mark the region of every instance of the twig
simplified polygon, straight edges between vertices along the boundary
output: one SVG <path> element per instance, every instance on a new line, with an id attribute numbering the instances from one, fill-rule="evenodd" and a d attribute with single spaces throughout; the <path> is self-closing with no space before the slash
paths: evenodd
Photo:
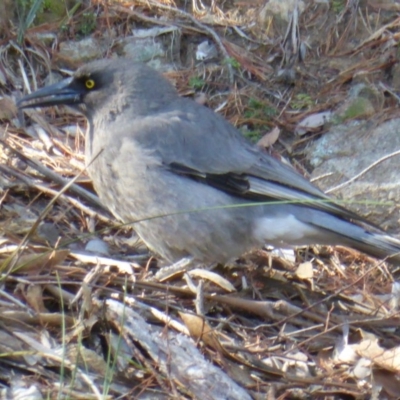
<path id="1" fill-rule="evenodd" d="M 59 194 L 59 192 L 44 185 L 39 184 L 35 182 L 30 178 L 26 176 L 14 169 L 0 164 L 0 170 L 7 174 L 11 175 L 18 179 L 24 183 L 28 186 L 33 188 L 46 194 L 50 195 L 54 197 Z M 68 196 L 64 194 L 59 197 L 59 200 L 64 201 L 68 201 L 73 206 L 79 209 L 88 215 L 93 218 L 97 218 L 103 222 L 107 224 L 113 224 L 112 220 L 106 216 L 94 211 L 77 200 Z"/>
<path id="2" fill-rule="evenodd" d="M 11 146 L 5 141 L 0 139 L 0 143 L 28 165 L 36 170 L 49 179 L 63 186 L 67 185 L 70 181 L 62 177 L 50 169 L 46 167 L 38 162 L 26 156 L 21 152 Z M 80 196 L 90 203 L 106 212 L 107 210 L 102 204 L 97 196 L 82 188 L 75 184 L 73 184 L 67 189 L 69 190 L 79 196 Z"/>

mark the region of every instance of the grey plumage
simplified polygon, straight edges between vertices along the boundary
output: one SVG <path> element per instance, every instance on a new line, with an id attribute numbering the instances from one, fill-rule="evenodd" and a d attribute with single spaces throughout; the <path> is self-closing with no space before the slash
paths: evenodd
<path id="1" fill-rule="evenodd" d="M 400 241 L 388 236 L 356 215 L 332 202 L 327 196 L 292 169 L 247 142 L 237 129 L 211 110 L 185 98 L 179 97 L 173 86 L 161 75 L 149 67 L 125 59 L 96 61 L 81 67 L 73 77 L 27 96 L 19 102 L 19 107 L 27 107 L 66 104 L 77 108 L 88 118 L 89 128 L 86 137 L 86 163 L 98 155 L 88 169 L 99 197 L 115 216 L 124 222 L 134 222 L 133 227 L 149 248 L 169 261 L 176 261 L 183 257 L 192 257 L 201 262 L 226 262 L 253 248 L 267 243 L 278 247 L 313 244 L 339 244 L 353 247 L 376 257 L 393 256 L 392 260 L 400 261 Z M 247 208 L 246 203 L 257 203 Z"/>

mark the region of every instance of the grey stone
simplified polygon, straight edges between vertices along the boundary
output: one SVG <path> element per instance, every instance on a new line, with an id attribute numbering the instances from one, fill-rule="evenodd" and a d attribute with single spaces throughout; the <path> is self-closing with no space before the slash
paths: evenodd
<path id="1" fill-rule="evenodd" d="M 400 149 L 400 119 L 394 119 L 376 127 L 367 122 L 354 122 L 334 127 L 313 144 L 308 150 L 308 158 L 311 164 L 315 168 L 312 174 L 312 178 L 323 177 L 314 181 L 322 190 L 326 191 L 352 178 L 378 160 Z M 344 200 L 354 202 L 345 205 L 387 230 L 400 234 L 399 222 L 400 216 L 400 208 L 399 204 L 400 194 L 400 155 L 395 155 L 373 167 L 367 172 L 354 181 L 340 189 L 333 191 L 332 195 Z M 368 200 L 368 204 L 355 203 Z"/>
<path id="2" fill-rule="evenodd" d="M 141 29 L 133 31 L 133 35 L 122 39 L 116 43 L 116 49 L 118 54 L 131 59 L 135 62 L 143 62 L 158 70 L 165 71 L 175 69 L 173 65 L 179 63 L 180 43 L 180 29 L 173 27 L 166 29 L 156 29 L 154 28 L 146 30 Z"/>
<path id="3" fill-rule="evenodd" d="M 94 38 L 89 37 L 78 41 L 67 41 L 60 43 L 59 57 L 66 58 L 73 61 L 86 62 L 97 58 L 101 58 L 103 54 L 107 47 L 103 42 Z"/>

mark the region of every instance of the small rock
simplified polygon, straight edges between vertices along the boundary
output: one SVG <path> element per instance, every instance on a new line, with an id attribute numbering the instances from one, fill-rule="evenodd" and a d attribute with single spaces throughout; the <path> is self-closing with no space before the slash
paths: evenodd
<path id="1" fill-rule="evenodd" d="M 93 238 L 95 239 L 91 239 L 87 244 L 86 243 L 85 250 L 97 255 L 109 255 L 109 249 L 107 243 L 100 239 L 96 238 Z"/>
<path id="2" fill-rule="evenodd" d="M 60 236 L 60 231 L 55 224 L 46 222 L 40 225 L 37 232 L 38 236 L 47 241 L 52 245 L 56 244 L 57 241 Z"/>
<path id="3" fill-rule="evenodd" d="M 217 57 L 218 55 L 218 51 L 215 45 L 211 42 L 208 40 L 206 40 L 202 42 L 197 46 L 196 55 L 196 59 L 202 61 L 210 60 Z"/>
<path id="4" fill-rule="evenodd" d="M 56 83 L 60 81 L 65 78 L 59 73 L 54 71 L 50 71 L 50 72 L 46 77 L 44 81 L 44 86 L 47 86 Z"/>
<path id="5" fill-rule="evenodd" d="M 371 127 L 371 123 L 353 121 L 346 124 L 336 126 L 326 133 L 309 148 L 307 157 L 314 168 L 312 178 L 324 177 L 313 182 L 323 190 L 326 191 L 354 177 L 380 159 L 400 149 L 400 118 L 385 122 L 376 128 Z M 391 199 L 400 199 L 400 176 L 398 172 L 400 168 L 400 155 L 395 155 L 376 165 L 349 184 L 333 192 L 332 195 L 350 201 L 344 205 L 372 222 L 395 234 L 400 234 L 399 224 L 400 218 L 400 203 Z M 362 201 L 368 201 L 368 204 L 361 204 Z"/>
<path id="6" fill-rule="evenodd" d="M 383 107 L 384 100 L 383 93 L 371 85 L 361 83 L 352 87 L 349 93 L 349 97 L 339 109 L 335 111 L 335 115 L 341 121 L 367 118 L 373 115 Z"/>
<path id="7" fill-rule="evenodd" d="M 122 51 L 124 56 L 131 59 L 136 62 L 147 62 L 159 57 L 163 58 L 165 55 L 165 50 L 161 42 L 156 42 L 151 38 L 141 38 L 131 37 L 126 39 L 122 45 L 123 46 Z"/>
<path id="8" fill-rule="evenodd" d="M 51 46 L 56 40 L 57 39 L 57 35 L 55 33 L 51 32 L 38 32 L 33 34 L 34 37 L 43 44 L 47 46 Z"/>
<path id="9" fill-rule="evenodd" d="M 345 102 L 344 104 L 336 114 L 340 119 L 340 121 L 359 119 L 365 118 L 374 115 L 376 111 L 373 106 L 371 102 L 367 99 L 362 97 L 357 97 L 352 99 Z"/>
<path id="10" fill-rule="evenodd" d="M 95 59 L 102 58 L 103 55 L 107 48 L 105 41 L 101 41 L 97 39 L 89 37 L 78 41 L 69 41 L 61 42 L 59 51 L 56 56 L 56 60 L 55 61 L 59 64 L 65 65 L 66 67 L 75 69 L 78 65 Z"/>
<path id="11" fill-rule="evenodd" d="M 305 8 L 305 3 L 301 0 L 270 0 L 263 8 L 260 13 L 260 17 L 265 19 L 269 16 L 276 17 L 287 22 L 289 21 L 297 2 L 298 6 L 299 14 L 303 12 Z"/>
<path id="12" fill-rule="evenodd" d="M 174 64 L 178 62 L 180 50 L 180 31 L 177 27 L 159 28 L 133 30 L 133 36 L 126 37 L 120 40 L 116 44 L 116 48 L 118 55 L 130 58 L 135 62 L 143 62 L 148 64 L 154 68 L 163 71 L 174 70 Z"/>

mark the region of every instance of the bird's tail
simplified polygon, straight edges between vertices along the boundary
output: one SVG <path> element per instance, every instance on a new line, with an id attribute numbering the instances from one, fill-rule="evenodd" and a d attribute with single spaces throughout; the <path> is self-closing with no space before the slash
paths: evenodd
<path id="1" fill-rule="evenodd" d="M 306 210 L 309 212 L 302 212 L 295 216 L 299 219 L 323 230 L 321 233 L 322 242 L 326 242 L 330 241 L 330 244 L 343 245 L 353 248 L 379 259 L 384 259 L 393 264 L 400 264 L 400 240 L 388 235 L 372 226 L 363 226 L 363 223 L 358 224 L 327 213 L 315 210 Z M 323 240 L 324 236 L 328 239 L 325 241 Z"/>

